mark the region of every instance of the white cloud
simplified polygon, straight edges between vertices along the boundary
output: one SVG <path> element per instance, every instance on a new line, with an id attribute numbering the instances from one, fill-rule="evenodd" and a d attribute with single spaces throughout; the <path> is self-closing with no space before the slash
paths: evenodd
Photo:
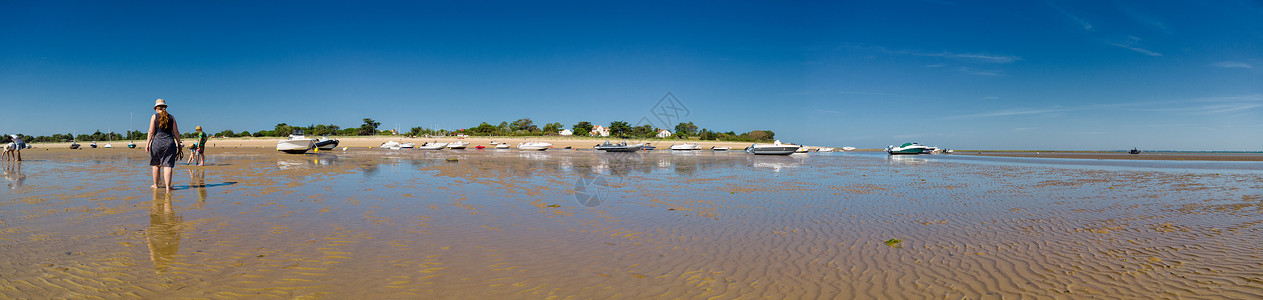
<path id="1" fill-rule="evenodd" d="M 928 57 L 937 57 L 953 59 L 964 61 L 987 63 L 1003 64 L 1012 63 L 1023 59 L 1017 56 L 995 55 L 988 54 L 966 53 L 936 52 L 925 52 L 905 50 L 892 50 L 881 47 L 855 47 L 861 49 L 874 50 L 882 53 Z"/>
<path id="2" fill-rule="evenodd" d="M 1085 30 L 1090 31 L 1094 31 L 1094 26 L 1090 23 L 1083 19 L 1078 17 L 1051 3 L 1047 3 L 1055 10 L 1076 23 L 1081 26 Z"/>
<path id="3" fill-rule="evenodd" d="M 1214 66 L 1224 68 L 1235 68 L 1248 69 L 1252 69 L 1255 67 L 1244 62 L 1228 61 L 1223 61 L 1221 62 L 1217 62 L 1212 65 Z"/>
<path id="4" fill-rule="evenodd" d="M 1014 109 L 972 114 L 951 116 L 947 119 L 961 119 L 976 118 L 999 117 L 1011 116 L 1028 115 L 1043 114 L 1069 111 L 1073 109 L 1059 108 L 1053 109 Z"/>
<path id="5" fill-rule="evenodd" d="M 1134 51 L 1143 54 L 1157 57 L 1163 54 L 1156 52 L 1137 46 L 1141 40 L 1140 38 L 1133 36 L 1129 36 L 1128 39 L 1118 42 L 1107 42 L 1109 45 L 1126 49 Z"/>
<path id="6" fill-rule="evenodd" d="M 999 76 L 1002 74 L 998 71 L 978 70 L 970 68 L 963 67 L 958 69 L 959 71 L 966 74 L 984 76 Z"/>

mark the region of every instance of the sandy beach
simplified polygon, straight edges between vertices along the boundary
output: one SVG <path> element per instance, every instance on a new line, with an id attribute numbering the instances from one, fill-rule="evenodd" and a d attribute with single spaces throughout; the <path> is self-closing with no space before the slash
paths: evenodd
<path id="1" fill-rule="evenodd" d="M 1152 162 L 1142 168 L 1082 165 L 1010 164 L 985 157 L 938 156 L 944 158 L 892 157 L 874 153 L 828 153 L 770 157 L 708 151 L 619 154 L 582 150 L 519 151 L 513 150 L 417 151 L 357 148 L 300 155 L 281 154 L 271 149 L 223 148 L 213 152 L 206 167 L 178 165 L 174 193 L 150 190 L 147 157 L 141 151 L 116 148 L 83 150 L 55 149 L 32 151 L 22 163 L 4 165 L 6 188 L 0 191 L 1 296 L 8 298 L 180 297 L 201 298 L 272 297 L 346 299 L 424 298 L 437 299 L 506 298 L 1069 298 L 1252 298 L 1263 288 L 1258 262 L 1263 261 L 1262 173 L 1249 162 L 1228 162 L 1207 168 Z"/>

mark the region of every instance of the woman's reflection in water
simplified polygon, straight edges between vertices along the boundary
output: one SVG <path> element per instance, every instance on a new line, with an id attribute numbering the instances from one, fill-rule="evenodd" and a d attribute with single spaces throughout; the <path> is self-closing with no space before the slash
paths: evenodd
<path id="1" fill-rule="evenodd" d="M 194 207 L 201 210 L 207 199 L 207 193 L 205 181 L 205 170 L 196 170 L 191 169 L 187 171 L 190 173 L 190 188 L 197 190 L 198 200 Z"/>
<path id="2" fill-rule="evenodd" d="M 180 227 L 183 220 L 175 213 L 170 194 L 156 189 L 153 193 L 153 199 L 150 214 L 150 226 L 146 237 L 150 252 L 150 257 L 154 264 L 155 272 L 161 274 L 167 271 L 171 262 L 177 254 L 180 240 Z"/>

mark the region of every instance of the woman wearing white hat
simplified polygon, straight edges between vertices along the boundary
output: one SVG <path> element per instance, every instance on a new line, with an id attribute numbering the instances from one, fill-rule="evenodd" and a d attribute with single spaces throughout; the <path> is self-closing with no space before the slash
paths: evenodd
<path id="1" fill-rule="evenodd" d="M 157 99 L 154 106 L 155 114 L 151 117 L 146 146 L 146 150 L 151 156 L 150 164 L 152 168 L 154 183 L 151 187 L 157 189 L 161 173 L 165 189 L 169 191 L 173 190 L 172 184 L 173 168 L 177 160 L 181 145 L 179 129 L 175 119 L 167 111 L 167 105 L 163 99 Z"/>

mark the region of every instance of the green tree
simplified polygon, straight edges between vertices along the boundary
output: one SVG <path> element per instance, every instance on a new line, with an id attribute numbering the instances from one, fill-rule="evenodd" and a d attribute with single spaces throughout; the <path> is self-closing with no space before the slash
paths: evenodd
<path id="1" fill-rule="evenodd" d="M 272 132 L 274 135 L 280 137 L 287 136 L 293 131 L 293 127 L 285 123 L 277 124 Z"/>
<path id="2" fill-rule="evenodd" d="M 373 135 L 377 133 L 377 129 L 381 123 L 377 122 L 370 118 L 364 118 L 363 123 L 360 127 L 357 133 L 359 135 Z"/>
<path id="3" fill-rule="evenodd" d="M 485 122 L 482 123 L 475 127 L 470 130 L 475 135 L 481 135 L 486 136 L 493 135 L 498 129 L 497 127 L 492 125 Z"/>
<path id="4" fill-rule="evenodd" d="M 561 129 L 563 125 L 562 124 L 558 122 L 553 122 L 555 123 L 548 123 L 544 125 L 543 132 L 545 134 L 558 134 L 558 133 Z"/>
<path id="5" fill-rule="evenodd" d="M 641 126 L 633 127 L 629 135 L 633 137 L 643 138 L 647 138 L 654 137 L 656 133 L 655 128 L 651 125 L 647 124 Z"/>
<path id="6" fill-rule="evenodd" d="M 675 126 L 675 130 L 674 134 L 678 137 L 684 137 L 693 136 L 697 131 L 699 127 L 692 123 L 694 122 L 690 122 L 686 123 L 682 122 Z"/>
<path id="7" fill-rule="evenodd" d="M 534 125 L 532 120 L 528 118 L 523 118 L 516 121 L 512 122 L 509 126 L 511 130 L 515 131 L 523 131 L 529 133 L 538 131 L 538 126 Z"/>
<path id="8" fill-rule="evenodd" d="M 752 141 L 763 142 L 771 141 L 775 139 L 774 134 L 771 130 L 755 130 L 748 133 L 748 136 Z"/>
<path id="9" fill-rule="evenodd" d="M 241 132 L 236 134 L 235 137 L 248 137 L 252 136 L 250 132 L 248 131 L 243 131 Z"/>
<path id="10" fill-rule="evenodd" d="M 497 127 L 497 131 L 499 135 L 506 135 L 512 131 L 508 122 L 506 121 L 502 121 L 495 127 Z"/>
<path id="11" fill-rule="evenodd" d="M 590 122 L 586 121 L 582 121 L 572 126 L 572 130 L 573 130 L 575 135 L 586 135 L 592 130 L 593 126 Z"/>
<path id="12" fill-rule="evenodd" d="M 632 128 L 627 122 L 623 121 L 612 121 L 609 126 L 610 134 L 613 136 L 625 138 L 629 136 L 632 132 Z"/>
<path id="13" fill-rule="evenodd" d="M 224 130 L 214 135 L 216 136 L 220 136 L 229 137 L 236 136 L 236 133 L 229 129 Z"/>
<path id="14" fill-rule="evenodd" d="M 330 125 L 319 124 L 321 125 L 316 125 L 312 127 L 311 133 L 312 135 L 321 136 L 332 135 L 336 135 L 340 127 L 336 125 L 328 124 Z"/>

